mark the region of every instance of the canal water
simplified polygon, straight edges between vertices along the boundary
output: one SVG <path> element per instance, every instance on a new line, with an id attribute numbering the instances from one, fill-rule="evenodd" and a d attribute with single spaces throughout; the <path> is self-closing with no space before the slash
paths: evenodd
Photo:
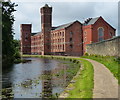
<path id="1" fill-rule="evenodd" d="M 12 93 L 14 98 L 42 98 L 51 96 L 55 97 L 62 92 L 67 85 L 67 81 L 66 70 L 68 66 L 67 63 L 71 63 L 66 61 L 60 60 L 49 59 L 43 58 L 23 58 L 27 60 L 32 60 L 26 63 L 15 64 L 9 67 L 5 68 L 3 68 L 2 78 L 3 84 L 2 82 L 3 89 L 6 88 L 11 88 Z M 60 73 L 64 73 L 61 75 L 60 77 Z"/>

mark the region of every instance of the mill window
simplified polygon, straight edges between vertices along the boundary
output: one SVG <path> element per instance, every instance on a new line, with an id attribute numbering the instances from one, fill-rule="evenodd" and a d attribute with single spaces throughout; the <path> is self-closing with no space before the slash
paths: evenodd
<path id="1" fill-rule="evenodd" d="M 63 51 L 64 49 L 64 44 L 63 46 Z"/>
<path id="2" fill-rule="evenodd" d="M 73 48 L 73 46 L 74 45 L 70 44 L 70 48 Z"/>
<path id="3" fill-rule="evenodd" d="M 64 32 L 62 32 L 62 36 L 64 36 Z"/>
<path id="4" fill-rule="evenodd" d="M 25 37 L 25 41 L 29 40 L 28 39 L 28 34 L 26 32 Z"/>
<path id="5" fill-rule="evenodd" d="M 104 40 L 104 29 L 103 28 L 99 28 L 98 31 L 98 41 L 100 41 Z"/>
<path id="6" fill-rule="evenodd" d="M 72 38 L 70 38 L 70 42 L 72 42 Z"/>
<path id="7" fill-rule="evenodd" d="M 87 32 L 84 32 L 85 37 L 87 34 Z"/>
<path id="8" fill-rule="evenodd" d="M 87 42 L 87 38 L 85 36 L 84 41 L 85 42 Z"/>
<path id="9" fill-rule="evenodd" d="M 73 33 L 71 30 L 70 34 L 72 35 Z"/>

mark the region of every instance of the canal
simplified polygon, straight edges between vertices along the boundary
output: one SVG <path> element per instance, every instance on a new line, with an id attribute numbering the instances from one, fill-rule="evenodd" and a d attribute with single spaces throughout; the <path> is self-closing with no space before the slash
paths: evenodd
<path id="1" fill-rule="evenodd" d="M 23 58 L 27 60 L 32 60 L 26 63 L 14 64 L 12 66 L 5 68 L 3 66 L 2 81 L 3 95 L 10 94 L 9 96 L 13 97 L 14 98 L 40 98 L 57 97 L 65 88 L 74 75 L 77 73 L 78 67 L 76 67 L 76 65 L 69 61 L 61 60 L 50 59 L 42 58 Z M 74 73 L 72 73 L 71 69 L 71 67 Z"/>

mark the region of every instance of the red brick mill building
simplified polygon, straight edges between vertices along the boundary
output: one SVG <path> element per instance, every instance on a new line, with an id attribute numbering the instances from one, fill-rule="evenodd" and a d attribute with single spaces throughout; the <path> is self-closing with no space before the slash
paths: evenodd
<path id="1" fill-rule="evenodd" d="M 24 54 L 32 54 L 47 55 L 51 54 L 52 55 L 63 55 L 78 56 L 82 56 L 86 49 L 86 44 L 89 44 L 97 42 L 111 38 L 116 35 L 115 34 L 116 29 L 115 29 L 102 18 L 101 16 L 96 18 L 89 18 L 83 23 L 80 22 L 76 20 L 77 21 L 72 22 L 62 25 L 54 27 L 52 25 L 52 7 L 50 7 L 46 4 L 45 6 L 40 9 L 41 15 L 41 32 L 36 33 L 32 33 L 32 31 L 31 29 L 32 25 L 30 24 L 21 24 L 21 53 Z"/>

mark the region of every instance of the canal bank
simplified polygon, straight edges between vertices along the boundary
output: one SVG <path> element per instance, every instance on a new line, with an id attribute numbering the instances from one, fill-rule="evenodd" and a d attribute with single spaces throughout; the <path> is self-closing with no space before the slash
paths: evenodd
<path id="1" fill-rule="evenodd" d="M 29 60 L 31 61 L 25 63 L 13 64 L 12 66 L 8 66 L 7 69 L 3 69 L 3 84 L 2 96 L 4 99 L 21 98 L 46 98 L 44 97 L 51 98 L 57 98 L 59 94 L 63 91 L 64 91 L 65 87 L 68 86 L 68 85 L 71 80 L 73 76 L 75 76 L 80 67 L 79 63 L 75 60 L 73 62 L 75 63 L 73 63 L 68 59 L 69 60 L 53 59 L 48 58 L 30 57 L 26 57 L 22 59 Z"/>
<path id="2" fill-rule="evenodd" d="M 93 81 L 94 74 L 93 67 L 91 63 L 85 60 L 78 57 L 77 58 L 73 57 L 57 56 L 51 56 L 47 55 L 49 56 L 33 55 L 25 55 L 22 57 L 37 57 L 44 58 L 57 59 L 68 60 L 74 63 L 80 63 L 81 66 L 79 70 L 78 70 L 76 75 L 74 75 L 74 76 L 71 80 L 68 85 L 65 89 L 59 96 L 59 98 L 92 98 L 93 94 L 94 80 Z"/>

